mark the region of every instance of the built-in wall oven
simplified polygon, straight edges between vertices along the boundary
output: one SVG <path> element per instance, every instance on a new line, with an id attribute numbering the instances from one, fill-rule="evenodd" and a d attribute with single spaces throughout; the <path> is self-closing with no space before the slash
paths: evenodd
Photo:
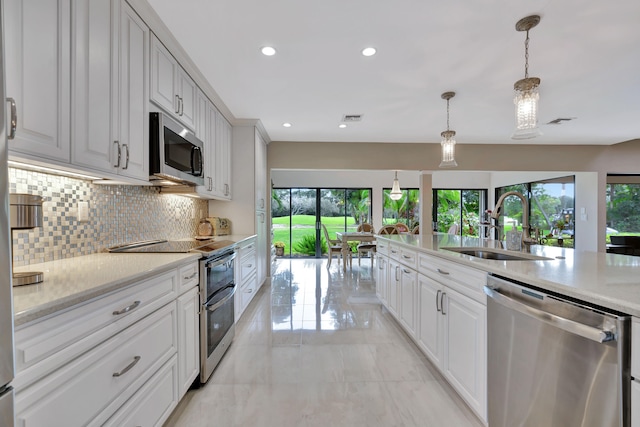
<path id="1" fill-rule="evenodd" d="M 207 381 L 229 346 L 235 334 L 234 319 L 235 308 L 234 303 L 236 288 L 234 276 L 235 260 L 236 253 L 231 249 L 200 260 L 200 277 L 201 283 L 200 287 L 201 309 L 200 322 L 201 358 L 200 382 L 203 383 Z"/>

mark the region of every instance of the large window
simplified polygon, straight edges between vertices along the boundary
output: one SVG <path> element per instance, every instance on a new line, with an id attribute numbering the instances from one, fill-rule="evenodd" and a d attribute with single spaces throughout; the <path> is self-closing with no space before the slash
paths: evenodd
<path id="1" fill-rule="evenodd" d="M 479 221 L 483 212 L 485 211 L 487 202 L 487 191 L 475 189 L 460 190 L 444 189 L 433 189 L 433 218 L 434 222 L 433 227 L 434 231 L 466 236 L 479 236 Z"/>
<path id="2" fill-rule="evenodd" d="M 640 176 L 636 175 L 608 175 L 607 180 L 606 200 L 607 206 L 607 215 L 606 219 L 607 225 L 607 244 L 611 234 L 618 235 L 640 235 Z"/>
<path id="3" fill-rule="evenodd" d="M 410 231 L 419 224 L 419 189 L 402 189 L 402 197 L 397 200 L 391 199 L 390 195 L 391 189 L 385 188 L 383 191 L 383 225 L 394 224 L 400 222 L 406 224 Z"/>
<path id="4" fill-rule="evenodd" d="M 371 222 L 371 189 L 344 189 L 302 188 L 279 188 L 272 190 L 272 225 L 273 241 L 276 246 L 284 245 L 283 256 L 301 257 L 320 256 L 327 251 L 327 246 L 323 231 L 319 226 L 320 223 L 326 225 L 331 239 L 335 238 L 335 233 L 339 231 L 355 231 L 358 224 L 365 222 Z"/>
<path id="5" fill-rule="evenodd" d="M 509 191 L 516 191 L 524 195 L 528 202 L 529 225 L 540 230 L 543 244 L 568 247 L 574 247 L 575 232 L 574 227 L 574 208 L 575 180 L 573 176 L 550 179 L 496 188 L 496 202 L 501 195 Z M 513 196 L 505 199 L 500 220 L 503 234 L 514 228 L 522 230 L 523 213 L 522 204 L 518 197 Z"/>

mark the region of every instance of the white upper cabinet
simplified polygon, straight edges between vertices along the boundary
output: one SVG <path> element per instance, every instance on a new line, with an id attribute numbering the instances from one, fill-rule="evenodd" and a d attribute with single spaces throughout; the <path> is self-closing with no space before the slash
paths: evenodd
<path id="1" fill-rule="evenodd" d="M 72 90 L 73 104 L 72 163 L 77 165 L 148 182 L 148 127 L 147 92 L 149 29 L 127 3 L 121 0 L 73 1 L 73 59 L 72 69 L 74 77 Z"/>
<path id="2" fill-rule="evenodd" d="M 70 0 L 53 1 L 49 0 L 5 0 L 4 11 L 6 66 L 6 95 L 16 101 L 18 122 L 15 139 L 9 141 L 10 154 L 17 153 L 29 158 L 58 160 L 67 163 L 70 159 L 70 19 Z"/>
<path id="3" fill-rule="evenodd" d="M 255 167 L 256 171 L 255 175 L 256 209 L 259 210 L 266 210 L 267 206 L 268 185 L 267 184 L 267 157 L 266 153 L 267 149 L 265 141 L 256 128 L 255 133 Z"/>
<path id="4" fill-rule="evenodd" d="M 216 147 L 215 174 L 216 178 L 214 184 L 214 190 L 216 195 L 220 198 L 229 200 L 232 198 L 231 189 L 231 156 L 232 128 L 228 121 L 216 109 Z"/>
<path id="5" fill-rule="evenodd" d="M 172 55 L 154 35 L 151 41 L 151 87 L 150 100 L 192 130 L 196 131 L 197 93 L 197 87 L 195 83 L 181 67 Z"/>

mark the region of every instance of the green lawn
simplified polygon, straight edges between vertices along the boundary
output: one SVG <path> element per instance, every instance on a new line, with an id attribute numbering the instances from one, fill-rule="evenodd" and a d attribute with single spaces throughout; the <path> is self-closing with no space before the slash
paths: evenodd
<path id="1" fill-rule="evenodd" d="M 293 226 L 291 229 L 292 244 L 294 245 L 306 235 L 315 236 L 315 216 L 309 215 L 293 215 Z M 290 239 L 290 216 L 285 217 L 277 217 L 272 219 L 272 225 L 274 242 L 281 241 L 285 243 L 285 255 L 289 255 L 291 251 Z M 321 222 L 326 226 L 331 238 L 335 238 L 335 232 L 344 231 L 345 221 L 344 217 L 322 217 Z M 347 220 L 347 227 L 348 231 L 355 231 L 356 226 L 355 221 L 351 216 Z M 293 255 L 298 254 L 294 249 Z M 324 240 L 323 234 L 321 229 L 321 236 Z"/>

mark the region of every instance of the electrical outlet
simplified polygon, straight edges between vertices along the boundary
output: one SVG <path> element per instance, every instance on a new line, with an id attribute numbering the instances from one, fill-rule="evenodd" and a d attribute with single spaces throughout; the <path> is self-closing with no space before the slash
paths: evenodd
<path id="1" fill-rule="evenodd" d="M 89 220 L 89 202 L 84 202 L 80 201 L 79 203 L 78 201 L 78 213 L 77 217 L 79 222 L 88 222 Z"/>

